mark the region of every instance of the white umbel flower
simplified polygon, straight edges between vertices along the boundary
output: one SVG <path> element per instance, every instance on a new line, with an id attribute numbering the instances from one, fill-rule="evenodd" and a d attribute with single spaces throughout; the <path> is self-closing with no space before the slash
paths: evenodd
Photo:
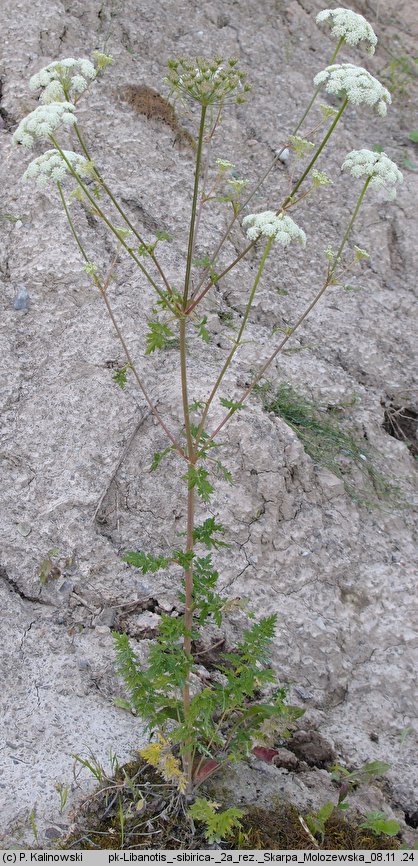
<path id="1" fill-rule="evenodd" d="M 62 182 L 69 170 L 67 165 L 58 150 L 52 149 L 31 161 L 23 176 L 24 181 L 34 180 L 40 188 L 45 188 L 50 181 L 55 182 Z M 89 176 L 92 171 L 92 164 L 81 155 L 74 152 L 64 150 L 63 153 L 76 172 L 83 177 Z"/>
<path id="2" fill-rule="evenodd" d="M 68 58 L 53 62 L 31 77 L 29 84 L 31 91 L 42 90 L 39 98 L 41 103 L 46 104 L 71 100 L 86 90 L 90 83 L 96 78 L 97 71 L 89 59 L 81 59 Z"/>
<path id="3" fill-rule="evenodd" d="M 261 236 L 272 238 L 284 246 L 289 246 L 292 241 L 297 241 L 305 247 L 306 241 L 306 236 L 304 231 L 288 216 L 282 214 L 278 215 L 273 211 L 267 211 L 257 214 L 251 214 L 245 217 L 242 222 L 243 228 L 247 229 L 246 233 L 248 238 L 253 241 L 257 240 Z"/>
<path id="4" fill-rule="evenodd" d="M 314 79 L 314 84 L 318 86 L 324 84 L 327 93 L 344 97 L 351 103 L 355 105 L 365 104 L 375 108 L 379 115 L 385 116 L 387 112 L 387 105 L 391 103 L 391 96 L 388 90 L 364 68 L 351 64 L 334 64 L 317 74 Z"/>
<path id="5" fill-rule="evenodd" d="M 40 106 L 24 118 L 22 119 L 13 136 L 13 143 L 22 145 L 30 149 L 37 140 L 45 140 L 59 128 L 63 124 L 72 125 L 76 122 L 75 109 L 73 104 L 66 102 L 61 102 Z"/>
<path id="6" fill-rule="evenodd" d="M 335 9 L 324 10 L 318 13 L 315 20 L 319 24 L 326 22 L 331 26 L 331 35 L 338 39 L 343 38 L 348 45 L 355 46 L 362 43 L 366 43 L 366 52 L 373 56 L 377 42 L 377 37 L 372 27 L 363 16 L 349 9 L 339 7 Z"/>
<path id="7" fill-rule="evenodd" d="M 392 200 L 396 197 L 396 185 L 403 182 L 403 176 L 397 165 L 384 153 L 378 153 L 363 148 L 362 150 L 350 152 L 346 157 L 342 165 L 342 171 L 347 170 L 354 178 L 365 177 L 370 177 L 369 187 L 371 188 L 384 190 L 388 198 Z"/>

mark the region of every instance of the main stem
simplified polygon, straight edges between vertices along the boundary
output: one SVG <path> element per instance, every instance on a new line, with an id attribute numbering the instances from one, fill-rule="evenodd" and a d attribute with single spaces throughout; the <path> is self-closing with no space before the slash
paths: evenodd
<path id="1" fill-rule="evenodd" d="M 188 397 L 187 368 L 186 318 L 182 317 L 180 321 L 180 361 L 183 413 L 187 444 L 187 456 L 190 466 L 195 466 L 197 459 L 196 451 L 194 445 L 191 427 Z M 191 561 L 189 565 L 184 571 L 185 596 L 184 629 L 183 648 L 186 656 L 191 657 L 192 626 L 193 620 L 193 565 Z M 189 553 L 193 551 L 194 509 L 194 488 L 188 482 L 187 507 L 186 552 Z M 187 744 L 183 757 L 183 766 L 187 781 L 187 793 L 192 793 L 193 758 L 192 749 Z M 190 673 L 187 673 L 183 689 L 183 700 L 184 720 L 187 725 L 190 702 Z"/>
<path id="2" fill-rule="evenodd" d="M 185 595 L 184 628 L 184 633 L 183 646 L 184 652 L 187 657 L 191 657 L 192 647 L 193 603 L 193 568 L 191 563 L 184 573 Z M 194 510 L 194 488 L 189 487 L 187 499 L 187 528 L 186 533 L 187 537 L 186 552 L 193 552 Z M 193 786 L 192 780 L 193 774 L 193 755 L 191 746 L 187 745 L 183 757 L 184 772 L 187 779 L 187 793 L 191 793 Z M 185 723 L 187 724 L 190 704 L 190 674 L 188 671 L 183 688 L 183 706 Z"/>
<path id="3" fill-rule="evenodd" d="M 202 153 L 207 106 L 202 104 L 197 150 L 195 170 L 194 188 L 193 195 L 189 235 L 186 269 L 184 289 L 183 300 L 183 308 L 186 309 L 187 305 L 194 246 L 195 234 L 195 225 L 197 204 Z"/>

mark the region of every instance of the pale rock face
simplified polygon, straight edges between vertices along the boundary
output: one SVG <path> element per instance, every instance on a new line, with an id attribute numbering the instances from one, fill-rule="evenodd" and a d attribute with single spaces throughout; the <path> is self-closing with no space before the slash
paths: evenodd
<path id="1" fill-rule="evenodd" d="M 182 468 L 171 456 L 158 474 L 149 471 L 153 453 L 167 445 L 131 380 L 122 392 L 111 377 L 123 357 L 97 291 L 86 274 L 52 186 L 40 193 L 20 180 L 27 164 L 6 126 L 0 132 L 1 389 L 0 586 L 2 616 L 0 717 L 5 728 L 0 827 L 3 846 L 34 845 L 28 815 L 37 802 L 36 821 L 43 848 L 51 848 L 44 830 L 68 822 L 68 811 L 60 817 L 55 782 L 72 785 L 72 753 L 91 751 L 106 764 L 111 746 L 123 762 L 147 740 L 137 719 L 112 704 L 124 692 L 115 671 L 109 608 L 119 616 L 132 604 L 127 621 L 131 628 L 152 599 L 169 614 L 177 604 L 175 570 L 143 576 L 121 561 L 121 552 L 135 548 L 161 554 L 172 548 L 186 524 Z M 272 662 L 281 680 L 291 686 L 291 700 L 305 708 L 304 728 L 319 730 L 345 764 L 357 767 L 369 759 L 391 762 L 387 786 L 359 789 L 351 802 L 363 813 L 379 809 L 398 818 L 417 807 L 416 720 L 417 621 L 412 510 L 415 465 L 405 443 L 384 432 L 382 399 L 394 389 L 411 392 L 414 381 L 415 336 L 410 313 L 418 265 L 416 174 L 405 172 L 401 203 L 378 209 L 374 195 L 367 196 L 353 242 L 370 251 L 351 292 L 333 286 L 301 333 L 278 358 L 269 375 L 273 391 L 284 381 L 326 407 L 354 403 L 341 413 L 369 442 L 382 473 L 396 478 L 403 497 L 402 506 L 363 507 L 343 493 L 341 483 L 311 461 L 295 432 L 278 417 L 268 417 L 257 396 L 226 431 L 220 457 L 234 474 L 235 486 L 217 481 L 213 508 L 234 547 L 215 558 L 225 594 L 279 618 Z M 248 105 L 225 112 L 225 126 L 213 145 L 213 156 L 230 160 L 252 181 L 268 165 L 312 96 L 312 79 L 327 48 L 313 18 L 297 4 L 258 4 L 254 27 L 254 4 L 244 0 L 230 11 L 218 0 L 208 5 L 127 0 L 99 19 L 93 0 L 63 5 L 52 0 L 22 0 L 8 5 L 2 20 L 2 108 L 15 123 L 35 105 L 26 86 L 30 75 L 60 56 L 86 56 L 108 31 L 115 62 L 108 74 L 77 106 L 77 116 L 99 166 L 147 241 L 159 230 L 169 230 L 173 240 L 164 246 L 164 261 L 174 284 L 181 285 L 193 170 L 193 150 L 178 150 L 173 131 L 159 120 L 136 115 L 114 95 L 136 77 L 159 90 L 167 56 L 191 51 L 241 55 L 254 89 Z M 314 297 L 324 273 L 323 248 L 335 244 L 358 195 L 359 181 L 347 176 L 340 185 L 319 191 L 295 217 L 310 238 L 308 247 L 274 245 L 249 323 L 248 339 L 225 381 L 224 397 L 236 398 L 281 333 Z M 174 430 L 182 426 L 181 403 L 176 349 L 144 359 L 146 321 L 156 297 L 121 254 L 109 293 L 130 346 L 162 413 Z M 208 347 L 193 336 L 188 359 L 193 378 L 193 399 L 205 399 L 226 357 L 215 322 L 221 308 L 232 316 L 221 324 L 226 348 L 238 330 L 260 251 L 207 297 L 206 308 L 213 338 Z M 309 812 L 336 796 L 328 772 L 312 768 L 299 774 L 258 764 L 227 771 L 238 800 L 283 796 Z M 395 105 L 384 121 L 363 111 L 350 118 L 333 149 L 325 149 L 320 167 L 334 175 L 349 151 L 380 140 L 395 154 L 403 108 Z M 100 225 L 81 208 L 73 213 L 95 262 L 108 262 L 116 250 Z M 289 166 L 277 166 L 251 209 L 262 212 L 288 191 Z M 201 254 L 212 251 L 227 213 L 215 203 L 202 215 Z M 61 576 L 40 586 L 37 570 L 50 548 L 58 548 Z M 414 55 L 412 11 L 407 3 L 399 10 L 406 55 Z M 394 4 L 381 0 L 379 30 L 389 40 L 397 34 L 390 20 Z M 247 620 L 240 607 L 228 620 L 228 639 L 237 641 Z M 70 793 L 71 806 L 95 786 L 87 775 L 80 779 L 81 794 Z M 223 263 L 247 242 L 240 225 Z M 13 308 L 21 285 L 31 298 L 27 311 Z M 69 151 L 78 149 L 69 127 L 58 132 Z M 150 638 L 135 640 L 135 650 L 144 661 Z M 212 424 L 224 414 L 216 405 Z M 227 12 L 230 23 L 217 24 Z"/>

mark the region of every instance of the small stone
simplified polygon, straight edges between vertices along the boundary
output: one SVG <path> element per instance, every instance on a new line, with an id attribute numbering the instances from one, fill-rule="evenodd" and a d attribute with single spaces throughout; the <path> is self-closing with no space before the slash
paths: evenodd
<path id="1" fill-rule="evenodd" d="M 309 701 L 313 699 L 313 694 L 301 686 L 294 686 L 294 691 L 299 698 L 304 702 Z"/>
<path id="2" fill-rule="evenodd" d="M 104 625 L 100 625 L 95 627 L 95 632 L 99 635 L 106 635 L 110 634 L 111 630 L 109 626 Z"/>
<path id="3" fill-rule="evenodd" d="M 115 620 L 116 613 L 114 608 L 109 607 L 105 607 L 98 615 L 94 617 L 93 622 L 93 626 L 102 626 L 113 627 Z"/>
<path id="4" fill-rule="evenodd" d="M 18 532 L 24 537 L 26 537 L 31 533 L 32 529 L 32 528 L 29 524 L 25 523 L 19 523 L 17 527 Z"/>
<path id="5" fill-rule="evenodd" d="M 30 301 L 29 294 L 27 290 L 24 286 L 19 286 L 17 294 L 13 303 L 13 309 L 20 311 L 27 311 L 29 307 Z"/>
<path id="6" fill-rule="evenodd" d="M 159 625 L 161 619 L 159 615 L 151 611 L 145 611 L 136 617 L 135 624 L 135 635 L 141 638 L 153 637 Z"/>
<path id="7" fill-rule="evenodd" d="M 295 754 L 294 754 L 285 748 L 279 748 L 276 755 L 273 760 L 273 764 L 277 767 L 280 767 L 289 771 L 295 771 L 299 765 L 299 761 Z"/>
<path id="8" fill-rule="evenodd" d="M 53 827 L 50 827 L 45 829 L 45 835 L 47 838 L 52 840 L 60 838 L 62 834 L 61 833 L 58 829 Z"/>
<path id="9" fill-rule="evenodd" d="M 290 158 L 290 152 L 289 148 L 285 148 L 283 149 L 279 149 L 275 151 L 276 156 L 280 162 L 286 165 L 288 162 Z"/>

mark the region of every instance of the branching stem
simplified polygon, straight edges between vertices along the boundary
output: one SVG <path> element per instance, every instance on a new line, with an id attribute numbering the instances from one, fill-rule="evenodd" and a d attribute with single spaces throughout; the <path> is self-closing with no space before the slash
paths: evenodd
<path id="1" fill-rule="evenodd" d="M 145 241 L 132 224 L 128 217 L 118 203 L 104 179 L 94 163 L 81 134 L 78 124 L 74 124 L 74 130 L 84 153 L 88 161 L 92 163 L 97 180 L 105 191 L 116 209 L 128 227 L 132 232 L 142 246 L 146 247 Z M 154 253 L 148 252 L 164 283 L 170 296 L 172 296 L 172 289 Z"/>
<path id="2" fill-rule="evenodd" d="M 322 287 L 293 327 L 288 330 L 280 344 L 270 356 L 250 384 L 239 401 L 239 405 L 242 405 L 249 396 L 268 368 L 277 356 L 282 350 L 290 338 L 300 326 L 318 302 L 330 284 L 332 284 L 335 272 L 340 260 L 347 241 L 358 213 L 371 178 L 368 177 L 363 187 L 349 223 L 340 245 L 332 266 Z M 206 447 L 212 440 L 213 441 L 232 415 L 234 410 L 231 410 L 213 432 L 205 443 Z"/>
<path id="3" fill-rule="evenodd" d="M 147 389 L 138 373 L 131 354 L 124 337 L 115 317 L 107 295 L 107 290 L 117 259 L 117 253 L 113 260 L 107 279 L 103 282 L 98 278 L 96 274 L 92 274 L 94 281 L 102 296 L 114 328 L 123 348 L 127 361 L 142 392 L 154 416 L 181 457 L 187 460 L 187 456 L 163 420 L 156 406 L 152 401 Z M 69 225 L 84 261 L 89 264 L 89 259 L 82 243 L 76 230 L 62 190 L 61 184 L 57 183 L 60 196 Z"/>

